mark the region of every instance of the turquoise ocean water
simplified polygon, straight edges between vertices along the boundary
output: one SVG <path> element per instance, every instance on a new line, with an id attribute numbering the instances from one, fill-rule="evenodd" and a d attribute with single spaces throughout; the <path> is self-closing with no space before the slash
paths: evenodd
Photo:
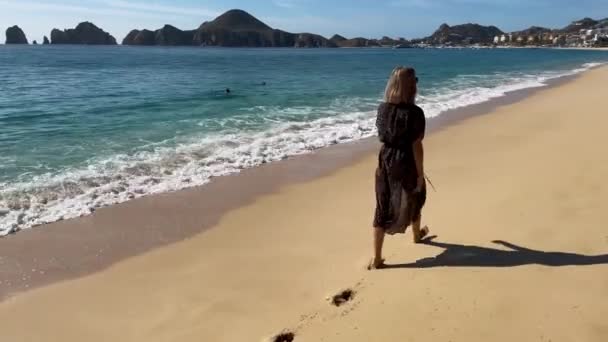
<path id="1" fill-rule="evenodd" d="M 544 86 L 549 79 L 578 73 L 600 63 L 608 63 L 608 52 L 536 49 L 400 49 L 233 49 L 34 46 L 24 47 L 0 46 L 0 235 L 48 222 L 89 214 L 96 208 L 142 196 L 204 184 L 212 178 L 335 144 L 368 137 L 374 135 L 374 117 L 388 74 L 397 65 L 415 65 L 420 77 L 420 103 L 429 118 L 440 115 L 447 110 L 483 102 L 515 90 Z"/>

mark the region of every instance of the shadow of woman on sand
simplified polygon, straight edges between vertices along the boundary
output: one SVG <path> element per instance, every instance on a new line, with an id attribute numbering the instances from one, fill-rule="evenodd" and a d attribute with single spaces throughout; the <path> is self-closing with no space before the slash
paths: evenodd
<path id="1" fill-rule="evenodd" d="M 424 244 L 445 249 L 442 253 L 432 258 L 421 259 L 413 263 L 385 265 L 387 269 L 396 268 L 420 268 L 443 267 L 513 267 L 533 264 L 553 267 L 568 266 L 578 266 L 608 264 L 608 254 L 598 255 L 586 255 L 562 252 L 546 252 L 522 247 L 508 242 L 497 240 L 492 242 L 510 249 L 506 250 L 468 245 L 462 245 L 449 243 L 435 242 L 433 237 L 424 240 Z"/>

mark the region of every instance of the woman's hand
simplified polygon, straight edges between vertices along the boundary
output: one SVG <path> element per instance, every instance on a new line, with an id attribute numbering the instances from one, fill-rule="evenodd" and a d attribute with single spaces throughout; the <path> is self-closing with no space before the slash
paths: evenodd
<path id="1" fill-rule="evenodd" d="M 420 192 L 422 191 L 425 184 L 425 178 L 423 174 L 419 176 L 418 175 L 417 182 L 417 186 L 416 184 L 415 192 Z"/>

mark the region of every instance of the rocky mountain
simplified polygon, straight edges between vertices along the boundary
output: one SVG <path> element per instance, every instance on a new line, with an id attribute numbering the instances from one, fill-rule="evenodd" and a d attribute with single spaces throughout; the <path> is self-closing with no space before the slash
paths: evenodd
<path id="1" fill-rule="evenodd" d="M 468 23 L 470 24 L 457 25 L 452 27 L 447 24 L 442 24 L 431 36 L 424 39 L 425 42 L 432 44 L 491 44 L 496 36 L 504 34 L 501 30 L 494 26 L 481 26 L 483 25 Z"/>
<path id="2" fill-rule="evenodd" d="M 335 43 L 319 35 L 307 33 L 295 34 L 272 28 L 243 10 L 230 10 L 212 21 L 203 23 L 196 30 L 183 31 L 169 25 L 153 32 L 148 30 L 132 30 L 123 41 L 123 45 L 183 45 L 206 46 L 235 47 L 334 47 Z"/>
<path id="3" fill-rule="evenodd" d="M 230 10 L 210 22 L 204 22 L 195 32 L 193 45 L 212 46 L 237 47 L 239 46 L 257 47 L 295 46 L 295 36 L 286 32 L 273 29 L 248 13 L 241 10 Z"/>
<path id="4" fill-rule="evenodd" d="M 116 39 L 108 33 L 99 28 L 92 23 L 88 22 L 79 23 L 74 29 L 67 29 L 62 31 L 54 28 L 51 33 L 51 44 L 73 44 L 96 45 L 116 45 Z"/>
<path id="5" fill-rule="evenodd" d="M 10 27 L 6 30 L 6 44 L 28 44 L 28 41 L 25 34 L 24 33 L 17 25 Z"/>
<path id="6" fill-rule="evenodd" d="M 341 43 L 347 40 L 348 39 L 340 35 L 336 34 L 329 39 L 329 40 L 335 44 L 337 46 Z"/>

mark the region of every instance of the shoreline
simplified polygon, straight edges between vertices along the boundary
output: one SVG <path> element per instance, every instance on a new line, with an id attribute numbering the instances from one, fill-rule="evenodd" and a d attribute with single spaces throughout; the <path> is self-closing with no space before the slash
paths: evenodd
<path id="1" fill-rule="evenodd" d="M 437 237 L 425 244 L 413 245 L 409 234 L 386 239 L 385 253 L 388 269 L 369 273 L 364 268 L 370 254 L 371 222 L 374 204 L 372 176 L 377 157 L 369 153 L 345 167 L 303 183 L 290 183 L 224 214 L 212 230 L 115 264 L 101 272 L 26 292 L 0 303 L 0 321 L 5 323 L 2 334 L 9 340 L 74 342 L 79 341 L 254 341 L 283 332 L 296 333 L 295 341 L 392 341 L 414 337 L 417 341 L 532 341 L 565 340 L 606 341 L 608 326 L 603 314 L 608 308 L 604 299 L 608 283 L 608 236 L 603 226 L 608 217 L 603 205 L 608 199 L 608 158 L 602 148 L 606 139 L 602 87 L 608 74 L 606 66 L 512 104 L 497 107 L 489 113 L 439 129 L 425 139 L 426 167 L 439 189 L 430 193 L 423 219 Z M 113 221 L 141 220 L 180 227 L 189 226 L 205 214 L 196 199 L 204 194 L 157 197 L 155 207 L 114 215 Z M 331 304 L 331 297 L 349 289 L 351 294 L 339 308 Z M 264 172 L 272 185 L 284 172 Z M 161 210 L 172 205 L 178 209 L 165 218 Z M 575 116 L 570 109 L 579 108 Z"/>
<path id="2" fill-rule="evenodd" d="M 0 259 L 0 273 L 6 275 L 5 280 L 0 282 L 0 302 L 22 292 L 63 281 L 82 277 L 105 269 L 123 260 L 187 239 L 204 232 L 218 223 L 225 214 L 255 201 L 259 197 L 273 193 L 286 186 L 308 182 L 331 174 L 343 168 L 350 166 L 375 153 L 379 147 L 375 136 L 347 143 L 328 146 L 307 154 L 294 156 L 287 159 L 243 170 L 238 173 L 214 178 L 210 183 L 177 191 L 151 195 L 102 208 L 90 215 L 42 225 L 0 238 L 0 249 L 5 253 Z M 502 96 L 477 104 L 449 110 L 436 117 L 428 119 L 427 134 L 432 134 L 475 117 L 490 113 L 497 108 L 519 102 L 537 93 L 574 81 L 579 77 L 601 66 L 595 66 L 584 72 L 548 80 L 545 86 L 511 91 Z M 199 208 L 197 216 L 188 219 L 186 224 L 170 228 L 174 213 L 198 205 L 192 202 L 198 202 Z M 223 197 L 221 203 L 213 202 L 218 193 Z M 150 217 L 145 214 L 151 207 L 156 214 Z"/>

